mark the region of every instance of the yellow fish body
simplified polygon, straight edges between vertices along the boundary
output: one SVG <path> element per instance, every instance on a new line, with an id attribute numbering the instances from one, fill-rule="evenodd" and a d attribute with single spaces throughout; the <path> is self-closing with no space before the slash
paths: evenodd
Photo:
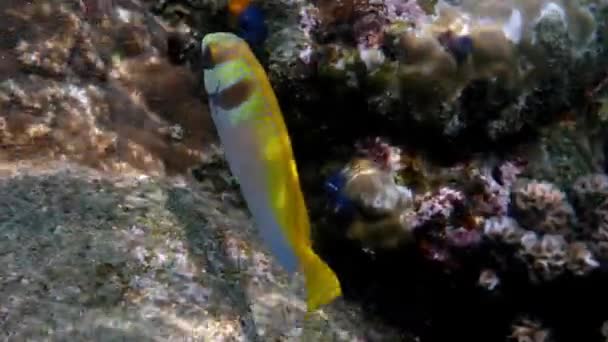
<path id="1" fill-rule="evenodd" d="M 305 277 L 308 312 L 314 311 L 342 294 L 339 281 L 334 273 L 312 248 L 309 217 L 301 189 L 291 144 L 278 102 L 265 72 L 245 41 L 231 33 L 218 32 L 205 35 L 202 42 L 205 87 L 208 93 L 212 118 L 214 122 L 232 174 L 238 179 L 243 196 L 252 215 L 256 226 L 271 251 L 286 270 L 291 273 L 300 268 Z"/>

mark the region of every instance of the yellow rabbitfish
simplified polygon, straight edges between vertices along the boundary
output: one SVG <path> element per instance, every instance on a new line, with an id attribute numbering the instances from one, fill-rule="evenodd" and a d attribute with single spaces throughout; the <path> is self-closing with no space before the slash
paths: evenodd
<path id="1" fill-rule="evenodd" d="M 301 189 L 291 144 L 278 102 L 265 72 L 245 41 L 231 33 L 218 32 L 205 35 L 202 41 L 202 47 L 205 87 L 209 96 L 209 107 L 232 174 L 238 179 L 243 196 L 263 239 L 271 251 L 286 270 L 291 273 L 299 269 L 303 272 L 306 286 L 308 311 L 312 312 L 341 295 L 340 283 L 332 270 L 312 249 L 309 217 Z"/>

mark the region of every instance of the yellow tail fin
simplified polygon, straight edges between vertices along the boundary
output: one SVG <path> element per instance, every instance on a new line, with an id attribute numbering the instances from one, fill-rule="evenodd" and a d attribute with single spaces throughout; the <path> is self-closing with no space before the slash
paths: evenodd
<path id="1" fill-rule="evenodd" d="M 336 298 L 342 295 L 341 287 L 338 278 L 328 265 L 313 251 L 309 248 L 304 248 L 301 254 L 302 262 L 302 266 L 305 279 L 305 284 L 307 295 L 307 302 L 308 312 L 312 312 L 316 310 L 321 306 L 330 303 Z"/>

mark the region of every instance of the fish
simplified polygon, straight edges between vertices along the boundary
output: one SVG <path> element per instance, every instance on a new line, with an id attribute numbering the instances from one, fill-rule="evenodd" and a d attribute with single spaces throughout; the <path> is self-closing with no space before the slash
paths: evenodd
<path id="1" fill-rule="evenodd" d="M 439 35 L 438 40 L 441 45 L 453 56 L 456 61 L 458 65 L 460 65 L 465 62 L 468 57 L 473 51 L 474 47 L 474 43 L 471 37 L 467 35 L 459 36 L 453 32 L 449 30 Z"/>
<path id="2" fill-rule="evenodd" d="M 250 5 L 239 15 L 238 20 L 239 36 L 248 42 L 252 46 L 257 47 L 262 45 L 268 36 L 268 30 L 266 23 L 265 15 L 259 7 Z"/>
<path id="3" fill-rule="evenodd" d="M 215 32 L 204 35 L 201 45 L 205 88 L 208 94 L 210 111 L 230 170 L 239 183 L 241 192 L 262 239 L 286 271 L 291 274 L 300 270 L 304 275 L 308 313 L 314 312 L 343 294 L 338 277 L 328 265 L 312 248 L 311 226 L 287 129 L 278 101 L 265 71 L 245 40 L 230 32 Z"/>
<path id="4" fill-rule="evenodd" d="M 230 0 L 228 3 L 228 11 L 230 15 L 230 24 L 235 30 L 239 36 L 249 43 L 252 48 L 257 48 L 261 46 L 268 37 L 268 29 L 265 16 L 261 8 L 251 2 L 251 0 Z"/>
<path id="5" fill-rule="evenodd" d="M 228 5 L 228 12 L 234 16 L 238 16 L 251 4 L 251 0 L 229 0 Z"/>

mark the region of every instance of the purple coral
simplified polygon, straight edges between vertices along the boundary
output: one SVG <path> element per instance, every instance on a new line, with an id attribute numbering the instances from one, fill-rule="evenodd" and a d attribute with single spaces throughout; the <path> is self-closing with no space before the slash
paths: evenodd
<path id="1" fill-rule="evenodd" d="M 456 205 L 460 203 L 464 200 L 464 195 L 459 191 L 446 187 L 441 187 L 437 193 L 427 193 L 423 198 L 417 212 L 417 215 L 414 226 L 421 226 L 433 219 L 447 220 L 452 214 Z"/>
<path id="2" fill-rule="evenodd" d="M 511 189 L 517 177 L 523 170 L 523 165 L 521 162 L 507 161 L 498 166 L 494 169 L 487 168 L 473 170 L 473 179 L 482 184 L 482 193 L 475 197 L 473 200 L 476 212 L 483 215 L 496 215 L 501 216 L 507 214 L 511 200 L 510 197 Z M 497 169 L 497 173 L 492 171 Z"/>
<path id="3" fill-rule="evenodd" d="M 320 22 L 319 17 L 319 11 L 316 7 L 306 6 L 301 8 L 299 15 L 299 25 L 300 29 L 301 29 L 309 39 L 311 36 L 311 32 L 315 30 L 319 26 Z"/>
<path id="4" fill-rule="evenodd" d="M 319 11 L 316 7 L 312 6 L 305 6 L 301 8 L 299 15 L 299 25 L 300 29 L 304 34 L 307 40 L 311 40 L 314 31 L 319 27 L 320 23 L 319 15 Z M 314 62 L 314 52 L 313 45 L 309 43 L 304 46 L 299 53 L 299 58 L 304 64 L 308 65 Z"/>

